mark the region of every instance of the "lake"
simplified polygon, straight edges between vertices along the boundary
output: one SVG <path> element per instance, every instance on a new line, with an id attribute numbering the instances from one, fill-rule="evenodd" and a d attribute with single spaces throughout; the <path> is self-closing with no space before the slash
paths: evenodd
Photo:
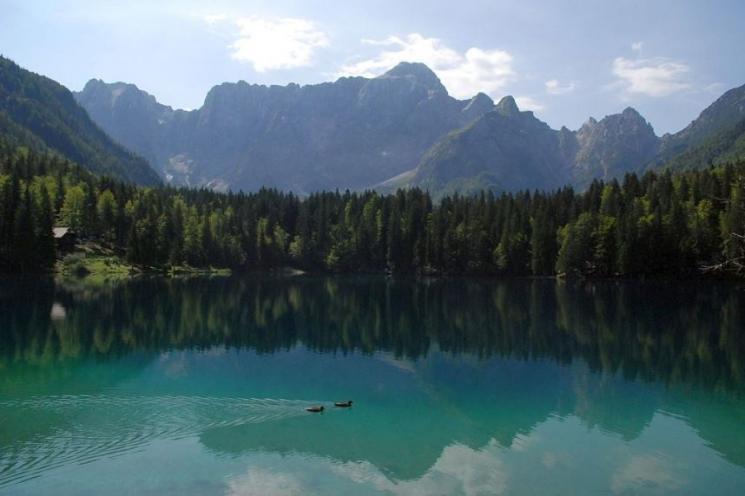
<path id="1" fill-rule="evenodd" d="M 711 282 L 559 282 L 551 280 L 395 279 L 380 277 L 247 276 L 238 278 L 140 279 L 108 286 L 57 285 L 48 280 L 28 278 L 0 280 L 0 494 L 276 495 L 383 494 L 418 495 L 745 494 L 745 287 Z M 333 408 L 334 400 L 355 400 L 351 409 Z M 324 404 L 324 413 L 307 413 L 306 406 Z"/>

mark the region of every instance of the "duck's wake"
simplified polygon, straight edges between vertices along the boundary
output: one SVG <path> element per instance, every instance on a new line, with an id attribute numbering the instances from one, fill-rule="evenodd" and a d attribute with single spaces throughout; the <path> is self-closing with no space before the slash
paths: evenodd
<path id="1" fill-rule="evenodd" d="M 157 439 L 178 439 L 193 436 L 209 429 L 277 421 L 307 414 L 304 409 L 318 402 L 282 399 L 191 396 L 119 396 L 97 395 L 65 395 L 0 401 L 0 416 L 7 420 L 40 417 L 48 427 L 45 431 L 29 433 L 22 439 L 12 439 L 6 446 L 0 446 L 0 488 L 36 477 L 48 470 L 72 463 L 77 464 L 90 462 L 103 457 L 123 454 Z"/>

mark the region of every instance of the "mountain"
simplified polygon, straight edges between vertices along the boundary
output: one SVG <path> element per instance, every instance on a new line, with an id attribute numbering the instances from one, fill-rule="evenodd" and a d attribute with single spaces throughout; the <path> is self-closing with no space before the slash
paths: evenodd
<path id="1" fill-rule="evenodd" d="M 741 121 L 745 120 L 745 84 L 726 92 L 712 104 L 708 107 L 693 121 L 687 127 L 675 134 L 662 136 L 661 149 L 655 164 L 663 163 L 712 139 L 716 135 L 724 133 L 738 125 Z"/>
<path id="2" fill-rule="evenodd" d="M 450 134 L 441 140 L 427 153 L 413 173 L 408 178 L 407 185 L 420 187 L 441 194 L 456 192 L 470 193 L 483 189 L 504 190 L 527 189 L 552 189 L 565 185 L 569 178 L 568 169 L 570 165 L 560 135 L 546 124 L 535 118 L 532 112 L 521 112 L 511 96 L 502 99 L 494 110 L 485 114 L 471 125 Z"/>
<path id="3" fill-rule="evenodd" d="M 731 157 L 745 150 L 745 86 L 728 91 L 681 132 L 658 137 L 649 123 L 632 107 L 598 120 L 591 118 L 577 130 L 553 129 L 529 112 L 521 112 L 512 96 L 503 98 L 497 105 L 482 92 L 467 100 L 453 99 L 433 71 L 421 63 L 402 63 L 377 78 L 341 78 L 334 82 L 312 85 L 262 86 L 242 82 L 221 84 L 211 89 L 201 108 L 189 111 L 171 109 L 134 85 L 91 80 L 75 98 L 107 133 L 153 163 L 173 185 L 207 186 L 219 190 L 256 190 L 265 185 L 304 194 L 319 190 L 376 188 L 385 191 L 414 186 L 425 188 L 439 196 L 445 193 L 491 190 L 551 189 L 569 184 L 581 189 L 596 179 L 608 180 L 652 168 L 691 168 Z"/>
<path id="4" fill-rule="evenodd" d="M 135 85 L 120 83 L 109 85 L 99 80 L 91 80 L 87 84 L 83 93 L 75 94 L 77 100 L 99 126 L 121 143 L 125 143 L 128 148 L 134 150 L 152 164 L 156 164 L 158 160 L 157 149 L 154 145 L 153 136 L 158 136 L 161 132 L 162 123 L 172 120 L 174 112 L 171 108 L 158 103 L 153 96 L 141 91 Z"/>
<path id="5" fill-rule="evenodd" d="M 176 110 L 160 104 L 151 96 L 132 85 L 120 83 L 108 84 L 93 79 L 75 97 L 98 124 L 116 139 L 148 159 L 161 170 L 172 184 L 213 187 L 217 189 L 252 190 L 267 186 L 303 193 L 321 190 L 367 188 L 415 167 L 429 148 L 449 132 L 464 127 L 495 107 L 493 101 L 483 93 L 463 102 L 451 97 L 434 72 L 421 63 L 402 63 L 377 78 L 341 78 L 334 82 L 312 85 L 262 86 L 243 82 L 222 84 L 211 89 L 201 108 L 191 111 Z"/>
<path id="6" fill-rule="evenodd" d="M 691 147 L 666 162 L 665 166 L 677 171 L 693 169 L 728 161 L 733 161 L 739 158 L 745 158 L 745 118 L 733 126 L 725 129 L 714 134 L 697 145 Z"/>
<path id="7" fill-rule="evenodd" d="M 0 56 L 0 136 L 18 145 L 26 146 L 35 150 L 55 152 L 98 174 L 104 174 L 120 179 L 145 185 L 157 185 L 161 180 L 144 159 L 134 155 L 116 143 L 93 122 L 84 109 L 77 104 L 72 93 L 63 86 L 50 79 L 23 69 L 9 59 Z"/>
<path id="8" fill-rule="evenodd" d="M 482 189 L 508 191 L 538 189 L 553 189 L 569 184 L 583 187 L 594 179 L 609 179 L 637 169 L 655 156 L 660 143 L 650 124 L 633 109 L 629 107 L 621 113 L 607 116 L 600 121 L 591 118 L 576 132 L 563 128 L 557 131 L 535 117 L 532 112 L 521 112 L 511 96 L 503 98 L 493 111 L 486 114 L 469 126 L 445 137 L 430 150 L 415 169 L 383 183 L 382 189 L 410 186 L 425 188 L 440 195 L 455 192 L 468 193 Z"/>
<path id="9" fill-rule="evenodd" d="M 591 118 L 575 133 L 578 149 L 573 161 L 573 184 L 583 186 L 595 179 L 607 180 L 637 170 L 656 156 L 660 145 L 659 140 L 652 127 L 635 109 L 628 107 L 622 113 L 607 116 L 599 122 Z"/>
<path id="10" fill-rule="evenodd" d="M 651 166 L 666 166 L 676 170 L 681 170 L 704 167 L 711 164 L 732 159 L 745 155 L 745 85 L 727 91 L 680 132 L 662 137 L 660 152 Z"/>
<path id="11" fill-rule="evenodd" d="M 484 189 L 503 191 L 555 188 L 567 184 L 582 189 L 595 179 L 609 180 L 622 177 L 625 173 L 664 168 L 679 170 L 704 167 L 710 164 L 745 156 L 745 85 L 727 92 L 704 111 L 689 126 L 675 134 L 657 137 L 651 125 L 634 109 L 629 107 L 620 113 L 607 116 L 599 121 L 591 118 L 576 132 L 565 128 L 555 131 L 528 112 L 520 112 L 512 98 L 504 97 L 494 111 L 486 113 L 472 124 L 445 137 L 435 144 L 416 167 L 382 183 L 379 188 L 384 191 L 415 186 L 428 189 L 438 196 L 455 192 L 468 193 Z"/>
<path id="12" fill-rule="evenodd" d="M 569 183 L 582 187 L 595 178 L 608 179 L 642 167 L 655 158 L 660 144 L 651 126 L 632 108 L 598 121 L 591 118 L 579 131 L 553 130 L 530 112 L 521 112 L 512 97 L 506 97 L 497 105 L 482 92 L 467 101 L 454 100 L 431 69 L 420 63 L 402 63 L 377 78 L 341 78 L 335 82 L 315 85 L 260 86 L 241 82 L 220 84 L 209 92 L 202 107 L 192 111 L 175 110 L 157 102 L 154 97 L 130 84 L 91 80 L 75 98 L 110 135 L 155 164 L 172 184 L 239 190 L 254 190 L 267 185 L 303 194 L 319 190 L 376 188 L 387 190 L 415 185 L 436 192 L 474 191 L 485 188 L 500 190 L 556 188 Z"/>

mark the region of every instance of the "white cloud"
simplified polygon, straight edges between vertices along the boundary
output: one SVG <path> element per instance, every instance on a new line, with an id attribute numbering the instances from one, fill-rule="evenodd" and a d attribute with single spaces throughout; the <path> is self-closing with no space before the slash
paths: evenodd
<path id="1" fill-rule="evenodd" d="M 203 18 L 206 23 L 211 26 L 223 21 L 227 19 L 227 15 L 223 14 L 209 14 L 211 15 L 207 15 Z"/>
<path id="2" fill-rule="evenodd" d="M 427 38 L 415 33 L 402 38 L 397 36 L 391 36 L 382 41 L 363 39 L 362 42 L 369 45 L 390 47 L 373 58 L 368 59 L 352 64 L 344 66 L 340 69 L 340 75 L 374 77 L 386 71 L 402 61 L 415 62 L 421 62 L 433 69 L 452 66 L 457 64 L 462 60 L 462 56 L 455 51 L 445 46 L 437 38 Z"/>
<path id="3" fill-rule="evenodd" d="M 663 97 L 689 88 L 690 84 L 685 79 L 686 74 L 690 71 L 690 67 L 682 63 L 661 58 L 632 60 L 622 57 L 618 57 L 613 62 L 612 68 L 613 73 L 618 79 L 616 83 L 628 93 L 657 97 Z"/>
<path id="4" fill-rule="evenodd" d="M 541 103 L 537 101 L 533 98 L 529 96 L 516 96 L 515 101 L 519 109 L 525 111 L 532 111 L 536 112 L 544 110 L 545 106 Z"/>
<path id="5" fill-rule="evenodd" d="M 703 92 L 718 96 L 720 96 L 727 88 L 725 84 L 720 82 L 715 82 L 707 85 L 702 88 Z"/>
<path id="6" fill-rule="evenodd" d="M 235 20 L 239 30 L 237 39 L 230 45 L 233 59 L 252 64 L 256 72 L 263 72 L 279 69 L 287 69 L 312 65 L 314 52 L 319 48 L 328 46 L 328 36 L 311 20 L 296 18 L 286 18 L 272 19 L 256 17 L 247 17 Z M 205 19 L 208 23 L 210 18 L 214 23 L 225 18 L 217 15 Z"/>
<path id="7" fill-rule="evenodd" d="M 560 95 L 572 92 L 576 86 L 574 82 L 571 82 L 563 85 L 556 79 L 552 79 L 545 82 L 545 86 L 547 93 L 554 95 Z"/>
<path id="8" fill-rule="evenodd" d="M 407 480 L 395 480 L 368 461 L 353 461 L 341 462 L 329 458 L 312 455 L 289 455 L 281 461 L 293 466 L 292 472 L 277 470 L 276 465 L 267 460 L 268 469 L 253 465 L 245 474 L 228 480 L 228 496 L 250 496 L 267 494 L 285 496 L 312 494 L 326 494 L 333 484 L 356 485 L 360 492 L 378 492 L 399 496 L 422 496 L 436 494 L 461 494 L 467 496 L 499 495 L 507 491 L 509 478 L 502 456 L 501 448 L 494 439 L 480 450 L 456 443 L 446 447 L 432 466 L 418 478 Z"/>
<path id="9" fill-rule="evenodd" d="M 674 471 L 670 463 L 653 455 L 637 455 L 631 457 L 626 465 L 620 468 L 613 474 L 611 487 L 613 492 L 617 494 L 632 494 L 643 490 L 653 492 L 673 492 L 682 487 L 685 483 L 684 479 Z"/>
<path id="10" fill-rule="evenodd" d="M 636 41 L 638 42 L 633 42 L 631 45 L 631 49 L 636 52 L 641 52 L 641 51 L 643 48 L 644 43 L 641 41 Z"/>
<path id="11" fill-rule="evenodd" d="M 516 77 L 512 65 L 513 58 L 508 52 L 497 49 L 492 50 L 473 47 L 463 53 L 449 47 L 437 38 L 429 38 L 417 33 L 412 33 L 402 37 L 392 35 L 384 40 L 362 40 L 364 43 L 385 48 L 376 57 L 343 66 L 337 76 L 355 76 L 374 77 L 388 70 L 403 61 L 424 63 L 436 72 L 450 93 L 457 98 L 468 98 L 481 91 L 494 95 Z"/>
<path id="12" fill-rule="evenodd" d="M 227 496 L 263 496 L 267 495 L 280 496 L 301 496 L 307 494 L 307 491 L 302 487 L 301 483 L 297 478 L 290 474 L 278 473 L 265 469 L 253 467 L 249 469 L 245 475 L 228 482 Z"/>

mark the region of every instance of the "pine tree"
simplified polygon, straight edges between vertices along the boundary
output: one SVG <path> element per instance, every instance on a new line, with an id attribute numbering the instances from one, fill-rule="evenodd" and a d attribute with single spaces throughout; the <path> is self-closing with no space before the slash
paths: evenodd
<path id="1" fill-rule="evenodd" d="M 68 227 L 83 234 L 86 224 L 86 196 L 85 192 L 81 186 L 73 186 L 66 189 L 61 212 L 61 216 L 63 224 Z"/>
<path id="2" fill-rule="evenodd" d="M 14 254 L 12 261 L 13 272 L 26 272 L 36 270 L 34 252 L 36 240 L 36 232 L 33 221 L 33 207 L 30 190 L 26 187 L 16 215 L 15 226 L 15 233 L 13 242 Z"/>
<path id="3" fill-rule="evenodd" d="M 53 229 L 54 222 L 51 201 L 46 186 L 42 184 L 40 190 L 40 201 L 36 211 L 36 220 L 35 218 L 36 232 L 35 248 L 34 252 L 36 256 L 35 265 L 44 270 L 49 269 L 54 265 L 56 257 L 56 250 Z"/>
<path id="4" fill-rule="evenodd" d="M 732 267 L 736 272 L 742 273 L 745 269 L 745 179 L 741 178 L 733 182 L 728 204 L 726 209 L 722 215 L 721 227 L 724 247 L 723 252 L 726 263 Z"/>
<path id="5" fill-rule="evenodd" d="M 116 213 L 117 206 L 115 198 L 112 192 L 107 189 L 102 192 L 98 195 L 97 206 L 97 224 L 101 226 L 100 233 L 104 240 L 111 242 L 115 237 L 115 230 L 117 211 Z"/>
<path id="6" fill-rule="evenodd" d="M 401 215 L 397 199 L 394 198 L 389 215 L 388 222 L 387 256 L 386 258 L 388 270 L 394 272 L 399 271 L 402 266 L 402 250 L 401 227 Z"/>

